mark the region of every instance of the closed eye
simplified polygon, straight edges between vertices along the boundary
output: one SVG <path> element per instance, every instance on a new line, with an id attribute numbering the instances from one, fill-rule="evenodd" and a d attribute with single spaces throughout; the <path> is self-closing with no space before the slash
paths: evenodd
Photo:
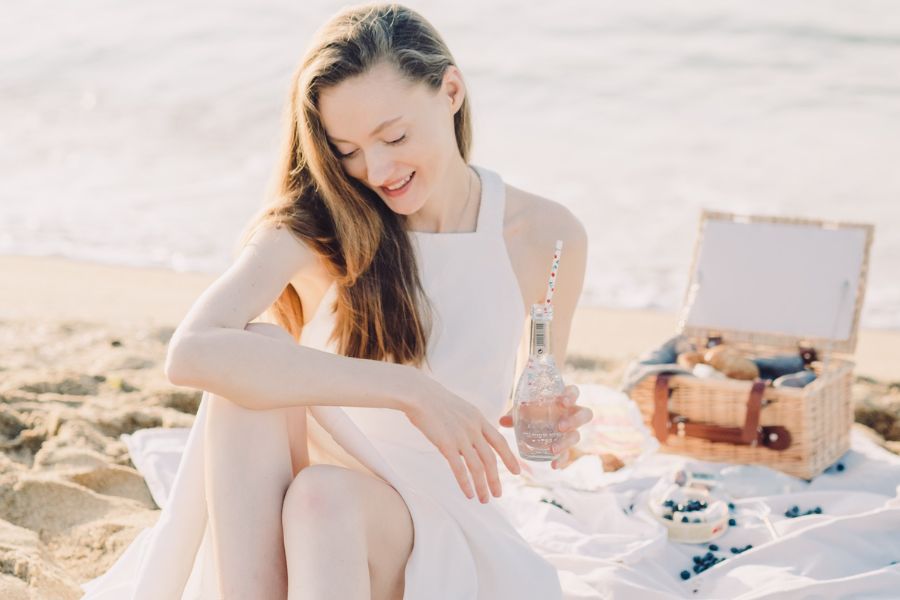
<path id="1" fill-rule="evenodd" d="M 390 145 L 398 145 L 406 141 L 406 134 L 403 134 L 402 136 L 394 140 L 387 141 L 386 143 Z M 350 158 L 356 154 L 357 150 L 344 154 L 340 154 L 338 151 L 338 155 L 340 159 L 346 159 Z"/>

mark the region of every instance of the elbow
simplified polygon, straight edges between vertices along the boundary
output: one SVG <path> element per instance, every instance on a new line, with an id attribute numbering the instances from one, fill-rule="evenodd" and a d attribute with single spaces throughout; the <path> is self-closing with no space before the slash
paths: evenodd
<path id="1" fill-rule="evenodd" d="M 166 357 L 164 365 L 164 373 L 169 382 L 176 386 L 182 386 L 186 387 L 190 386 L 191 374 L 190 357 L 196 354 L 191 348 L 191 342 L 192 336 L 182 334 L 176 331 L 169 343 Z"/>

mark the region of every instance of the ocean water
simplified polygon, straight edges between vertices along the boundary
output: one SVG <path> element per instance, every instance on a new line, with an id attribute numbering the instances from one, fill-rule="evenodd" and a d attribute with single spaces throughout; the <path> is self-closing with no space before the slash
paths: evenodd
<path id="1" fill-rule="evenodd" d="M 475 118 L 474 161 L 499 171 L 508 182 L 565 204 L 583 221 L 591 238 L 583 304 L 675 310 L 682 301 L 701 208 L 875 223 L 876 229 L 862 326 L 900 329 L 900 6 L 894 0 L 742 2 L 720 0 L 620 2 L 430 1 L 407 2 L 438 26 L 468 80 Z M 267 1 L 81 0 L 75 4 L 42 0 L 8 5 L 0 22 L 0 253 L 54 256 L 219 273 L 231 260 L 239 231 L 260 204 L 280 139 L 279 123 L 290 76 L 314 30 L 342 4 L 315 0 Z"/>

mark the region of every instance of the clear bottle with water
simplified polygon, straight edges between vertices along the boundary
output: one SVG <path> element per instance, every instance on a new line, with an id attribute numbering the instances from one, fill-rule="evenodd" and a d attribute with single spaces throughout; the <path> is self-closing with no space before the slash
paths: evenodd
<path id="1" fill-rule="evenodd" d="M 558 422 L 563 416 L 564 410 L 558 398 L 563 395 L 565 386 L 554 359 L 550 352 L 550 331 L 553 315 L 551 306 L 533 304 L 531 311 L 531 325 L 530 348 L 528 361 L 517 383 L 514 395 L 513 420 L 516 439 L 520 456 L 524 459 L 535 461 L 548 461 L 558 457 L 551 450 L 551 446 L 562 439 L 564 434 L 558 430 Z"/>

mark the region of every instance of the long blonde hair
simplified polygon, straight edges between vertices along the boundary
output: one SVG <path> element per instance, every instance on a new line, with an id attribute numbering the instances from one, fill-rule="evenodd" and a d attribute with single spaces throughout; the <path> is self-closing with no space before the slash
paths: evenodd
<path id="1" fill-rule="evenodd" d="M 318 31 L 294 75 L 285 120 L 285 139 L 275 176 L 271 203 L 252 221 L 243 238 L 244 244 L 263 223 L 285 226 L 319 255 L 337 284 L 338 295 L 334 308 L 336 321 L 331 340 L 336 340 L 339 354 L 420 366 L 425 360 L 432 315 L 421 283 L 404 216 L 392 212 L 377 194 L 346 174 L 326 137 L 318 107 L 321 91 L 362 74 L 383 61 L 393 65 L 406 80 L 440 89 L 447 66 L 456 64 L 448 48 L 432 25 L 415 11 L 396 4 L 374 4 L 349 8 L 337 14 Z M 270 309 L 272 316 L 298 340 L 304 322 L 302 306 L 296 290 L 289 283 Z M 453 118 L 456 140 L 461 157 L 468 163 L 471 143 L 471 115 L 467 98 Z"/>

